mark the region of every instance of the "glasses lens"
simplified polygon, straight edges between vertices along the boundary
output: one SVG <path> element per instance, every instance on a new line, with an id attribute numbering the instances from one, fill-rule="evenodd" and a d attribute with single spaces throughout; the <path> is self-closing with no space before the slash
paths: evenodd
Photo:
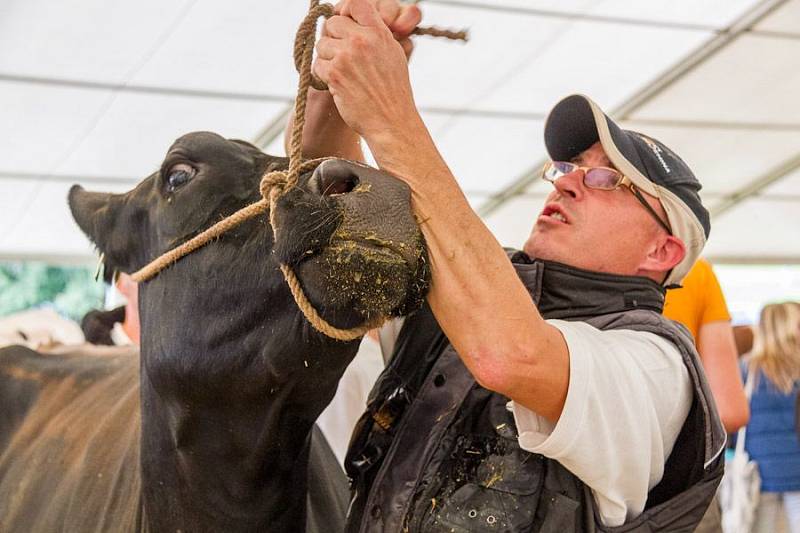
<path id="1" fill-rule="evenodd" d="M 564 175 L 574 171 L 577 167 L 577 165 L 564 162 L 552 161 L 544 165 L 542 176 L 543 179 L 552 183 Z"/>
<path id="2" fill-rule="evenodd" d="M 611 190 L 616 188 L 622 176 L 620 173 L 610 168 L 597 167 L 587 170 L 584 179 L 584 183 L 587 187 L 596 189 Z"/>
<path id="3" fill-rule="evenodd" d="M 571 163 L 559 161 L 552 162 L 552 166 L 557 169 L 561 176 L 562 175 L 569 174 L 579 168 L 578 165 Z"/>

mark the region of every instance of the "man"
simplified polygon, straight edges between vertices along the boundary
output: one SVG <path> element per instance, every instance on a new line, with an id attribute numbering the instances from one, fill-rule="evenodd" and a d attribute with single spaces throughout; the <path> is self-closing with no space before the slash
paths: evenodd
<path id="1" fill-rule="evenodd" d="M 408 183 L 428 246 L 433 274 L 428 308 L 407 318 L 390 363 L 372 393 L 368 411 L 352 440 L 347 467 L 354 484 L 348 531 L 574 531 L 626 524 L 635 529 L 692 530 L 707 506 L 721 475 L 722 431 L 690 337 L 660 315 L 665 286 L 678 283 L 700 253 L 708 233 L 708 216 L 697 195 L 699 184 L 684 163 L 658 141 L 619 129 L 594 103 L 582 96 L 567 97 L 552 110 L 544 131 L 547 147 L 553 161 L 542 175 L 555 186 L 522 252 L 509 258 L 471 208 L 432 141 L 413 101 L 406 62 L 411 47 L 407 37 L 421 19 L 417 8 L 385 0 L 347 0 L 337 5 L 337 15 L 326 21 L 313 71 L 330 86 L 330 95 L 310 90 L 304 155 L 361 158 L 358 136 L 364 137 L 380 167 Z"/>

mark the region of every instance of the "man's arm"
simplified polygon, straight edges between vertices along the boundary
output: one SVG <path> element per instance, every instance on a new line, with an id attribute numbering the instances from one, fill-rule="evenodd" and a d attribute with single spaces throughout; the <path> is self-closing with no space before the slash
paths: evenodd
<path id="1" fill-rule="evenodd" d="M 303 130 L 303 146 L 302 150 L 304 157 L 311 159 L 330 156 L 357 161 L 364 161 L 364 156 L 361 146 L 360 138 L 342 119 L 329 92 L 309 88 L 308 93 L 306 113 L 306 119 Z M 284 138 L 284 147 L 288 156 L 290 152 L 291 133 L 294 126 L 294 113 L 292 112 L 286 127 Z"/>
<path id="2" fill-rule="evenodd" d="M 750 413 L 747 399 L 745 395 L 738 364 L 738 357 L 732 328 L 729 321 L 716 321 L 702 324 L 698 333 L 697 346 L 716 405 L 724 426 L 727 433 L 734 433 L 748 422 Z"/>
<path id="3" fill-rule="evenodd" d="M 319 41 L 315 73 L 329 84 L 336 105 L 343 119 L 366 140 L 380 167 L 408 183 L 412 191 L 412 202 L 427 242 L 432 268 L 432 285 L 428 300 L 439 323 L 472 374 L 484 387 L 501 393 L 553 422 L 557 421 L 563 408 L 569 382 L 569 358 L 566 344 L 559 331 L 544 321 L 499 244 L 470 207 L 452 174 L 438 152 L 416 108 L 412 95 L 403 51 L 368 0 L 346 1 L 352 19 L 340 16 L 329 19 L 326 24 L 327 36 Z"/>

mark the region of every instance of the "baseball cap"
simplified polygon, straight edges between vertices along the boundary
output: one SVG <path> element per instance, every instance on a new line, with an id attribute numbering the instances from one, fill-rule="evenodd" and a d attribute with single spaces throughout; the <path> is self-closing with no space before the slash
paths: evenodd
<path id="1" fill-rule="evenodd" d="M 569 161 L 573 158 L 599 141 L 608 157 L 617 169 L 630 179 L 639 190 L 657 198 L 665 210 L 673 235 L 684 243 L 686 254 L 682 261 L 674 267 L 663 284 L 667 286 L 679 284 L 688 272 L 702 251 L 710 231 L 710 217 L 699 196 L 701 185 L 687 164 L 671 150 L 659 141 L 634 131 L 622 129 L 607 116 L 595 102 L 583 95 L 576 94 L 563 98 L 551 111 L 547 118 L 544 131 L 545 143 L 550 158 L 555 161 Z"/>

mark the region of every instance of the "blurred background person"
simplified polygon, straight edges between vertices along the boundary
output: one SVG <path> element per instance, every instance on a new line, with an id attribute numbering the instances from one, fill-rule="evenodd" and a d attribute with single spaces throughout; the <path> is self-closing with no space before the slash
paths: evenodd
<path id="1" fill-rule="evenodd" d="M 767 305 L 763 308 L 754 338 L 753 350 L 743 363 L 743 374 L 753 373 L 754 386 L 750 404 L 752 417 L 747 425 L 745 447 L 752 460 L 756 461 L 761 478 L 761 493 L 755 519 L 755 532 L 760 533 L 777 533 L 781 531 L 800 533 L 800 441 L 795 430 L 795 415 L 800 375 L 800 302 L 787 302 Z"/>
<path id="2" fill-rule="evenodd" d="M 693 335 L 721 418 L 727 433 L 734 433 L 748 421 L 749 409 L 738 365 L 738 354 L 729 312 L 719 283 L 709 262 L 702 258 L 697 261 L 684 280 L 681 287 L 667 291 L 663 314 L 667 317 L 685 325 Z"/>
<path id="3" fill-rule="evenodd" d="M 727 433 L 734 433 L 748 422 L 750 412 L 739 369 L 737 347 L 727 305 L 719 283 L 709 262 L 700 257 L 682 282 L 682 287 L 667 291 L 663 313 L 667 317 L 685 325 L 693 335 L 720 417 Z M 697 529 L 696 533 L 718 533 L 722 531 L 720 502 L 716 496 Z"/>
<path id="4" fill-rule="evenodd" d="M 125 306 L 123 305 L 116 308 L 108 310 L 94 309 L 86 313 L 81 320 L 80 326 L 85 338 L 85 342 L 96 345 L 115 345 L 114 341 L 110 335 L 116 324 L 123 322 L 125 318 Z"/>
<path id="5" fill-rule="evenodd" d="M 128 274 L 118 273 L 112 290 L 116 290 L 116 294 L 111 298 L 112 302 L 122 299 L 123 305 L 107 310 L 94 309 L 85 314 L 81 321 L 81 327 L 87 343 L 98 345 L 114 345 L 119 346 L 132 345 L 139 346 L 140 331 L 138 309 L 138 285 Z"/>

